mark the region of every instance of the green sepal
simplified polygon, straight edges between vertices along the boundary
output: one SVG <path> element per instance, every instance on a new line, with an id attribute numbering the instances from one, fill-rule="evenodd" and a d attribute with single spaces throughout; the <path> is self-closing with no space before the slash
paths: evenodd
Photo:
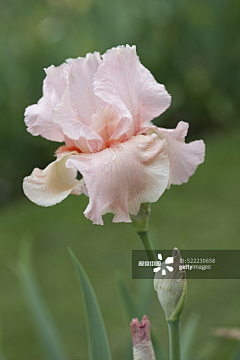
<path id="1" fill-rule="evenodd" d="M 184 289 L 182 293 L 181 297 L 174 311 L 171 315 L 170 318 L 166 319 L 168 321 L 176 321 L 180 319 L 181 315 L 181 314 L 183 310 L 187 295 L 187 283 L 185 279 L 184 284 Z"/>

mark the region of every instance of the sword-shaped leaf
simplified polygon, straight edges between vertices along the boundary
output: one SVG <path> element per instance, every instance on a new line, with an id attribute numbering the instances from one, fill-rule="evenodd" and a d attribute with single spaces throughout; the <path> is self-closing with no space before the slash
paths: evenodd
<path id="1" fill-rule="evenodd" d="M 76 271 L 78 276 L 82 291 L 84 301 L 86 317 L 87 325 L 88 338 L 89 350 L 89 360 L 111 360 L 111 354 L 106 331 L 101 312 L 98 303 L 97 299 L 90 281 L 86 273 L 81 264 L 70 248 L 69 250 L 70 254 Z"/>

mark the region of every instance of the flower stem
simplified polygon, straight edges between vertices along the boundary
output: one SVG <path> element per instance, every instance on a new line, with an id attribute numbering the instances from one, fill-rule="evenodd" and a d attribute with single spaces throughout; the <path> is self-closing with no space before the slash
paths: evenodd
<path id="1" fill-rule="evenodd" d="M 181 333 L 180 324 L 180 317 L 179 319 L 174 321 L 168 320 L 169 340 L 169 344 L 170 360 L 180 360 L 181 356 L 180 355 L 180 331 Z"/>
<path id="2" fill-rule="evenodd" d="M 151 210 L 150 203 L 142 203 L 139 212 L 136 216 L 131 215 L 132 224 L 140 238 L 147 257 L 149 261 L 156 261 L 157 257 L 148 233 L 148 224 Z"/>
<path id="3" fill-rule="evenodd" d="M 149 236 L 148 231 L 144 231 L 146 232 L 137 232 L 140 238 L 144 249 L 147 257 L 149 261 L 157 261 L 157 257 L 152 244 L 151 240 Z"/>

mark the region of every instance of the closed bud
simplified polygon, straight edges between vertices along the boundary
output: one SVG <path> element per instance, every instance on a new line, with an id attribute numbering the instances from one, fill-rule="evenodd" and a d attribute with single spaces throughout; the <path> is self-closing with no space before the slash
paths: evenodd
<path id="1" fill-rule="evenodd" d="M 161 268 L 165 271 L 160 271 L 156 273 L 154 281 L 154 288 L 157 292 L 158 298 L 164 310 L 166 317 L 167 321 L 174 321 L 179 319 L 181 315 L 184 305 L 186 297 L 187 290 L 186 275 L 185 271 L 182 266 L 182 258 L 180 253 L 177 248 L 175 248 L 172 255 L 173 259 L 173 263 L 170 268 L 164 261 Z"/>
<path id="2" fill-rule="evenodd" d="M 133 360 L 155 360 L 155 356 L 154 351 L 151 340 L 150 333 L 150 321 L 149 321 L 147 316 L 145 314 L 140 324 L 137 318 L 133 319 L 130 325 L 131 335 L 132 333 L 133 349 Z"/>

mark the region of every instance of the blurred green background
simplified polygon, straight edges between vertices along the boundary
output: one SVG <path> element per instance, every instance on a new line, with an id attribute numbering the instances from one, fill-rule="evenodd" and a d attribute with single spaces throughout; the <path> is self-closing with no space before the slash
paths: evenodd
<path id="1" fill-rule="evenodd" d="M 123 359 L 130 335 L 129 324 L 125 321 L 116 290 L 115 271 L 121 271 L 133 292 L 146 285 L 144 281 L 131 280 L 131 249 L 141 249 L 140 243 L 130 224 L 111 224 L 111 215 L 105 216 L 105 226 L 94 226 L 82 215 L 88 201 L 86 197 L 70 197 L 62 203 L 52 208 L 40 208 L 26 199 L 22 193 L 22 179 L 36 167 L 43 168 L 53 160 L 53 154 L 58 144 L 27 134 L 23 119 L 24 108 L 38 101 L 42 94 L 43 68 L 52 65 L 60 65 L 66 58 L 84 56 L 88 52 L 99 51 L 103 53 L 109 48 L 122 44 L 136 44 L 141 61 L 153 74 L 159 83 L 163 83 L 172 96 L 172 106 L 154 123 L 167 127 L 175 127 L 179 119 L 190 122 L 189 140 L 203 138 L 207 147 L 206 160 L 188 184 L 172 187 L 152 208 L 150 230 L 155 248 L 210 249 L 240 249 L 239 238 L 240 227 L 239 214 L 240 193 L 239 188 L 240 129 L 239 125 L 240 39 L 240 4 L 238 0 L 113 0 L 48 0 L 42 1 L 18 0 L 2 0 L 0 4 L 0 107 L 1 111 L 0 134 L 0 262 L 0 311 L 3 349 L 8 359 L 43 359 L 34 331 L 33 322 L 15 274 L 15 265 L 20 243 L 27 238 L 33 242 L 33 259 L 37 277 L 71 359 L 87 359 L 87 350 L 84 314 L 76 276 L 66 246 L 71 246 L 89 274 L 97 294 L 106 324 L 114 360 Z M 195 349 L 195 359 L 225 360 L 236 344 L 231 340 L 220 341 L 210 336 L 211 328 L 219 326 L 240 326 L 240 281 L 191 280 L 188 287 L 188 298 L 183 318 L 183 326 L 189 314 L 194 310 L 199 313 L 201 317 Z M 158 332 L 164 347 L 168 349 L 167 330 L 162 310 L 154 293 L 148 314 Z"/>

